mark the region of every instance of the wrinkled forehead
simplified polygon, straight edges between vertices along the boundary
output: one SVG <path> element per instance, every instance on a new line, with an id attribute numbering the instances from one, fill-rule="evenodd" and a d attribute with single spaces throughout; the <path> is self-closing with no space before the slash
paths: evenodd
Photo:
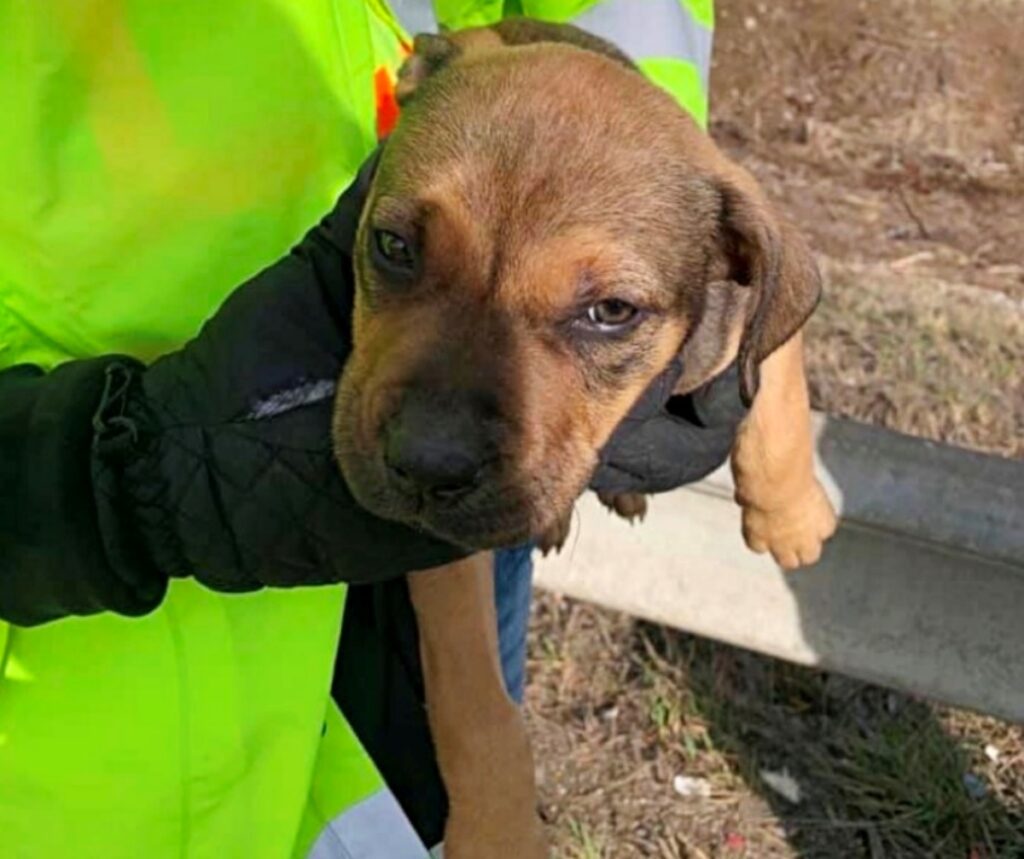
<path id="1" fill-rule="evenodd" d="M 615 202 L 635 189 L 657 196 L 659 174 L 679 170 L 670 163 L 681 112 L 673 100 L 634 70 L 590 52 L 563 45 L 536 45 L 502 50 L 452 65 L 427 82 L 407 107 L 385 157 L 386 173 L 393 188 L 411 191 L 441 179 L 476 208 L 492 208 L 499 190 L 505 206 L 528 205 L 544 206 L 563 200 L 582 204 L 581 216 L 591 207 L 614 212 Z"/>
<path id="2" fill-rule="evenodd" d="M 701 242 L 714 204 L 682 141 L 687 137 L 683 113 L 670 97 L 629 68 L 581 50 L 556 45 L 508 49 L 443 71 L 418 91 L 386 147 L 375 187 L 379 212 L 390 206 L 420 213 L 399 222 L 431 222 L 431 235 L 458 245 L 437 249 L 433 259 L 458 261 L 462 271 L 492 270 L 496 262 L 516 260 L 560 270 L 557 283 L 584 283 L 589 277 L 599 286 L 619 278 L 637 283 L 656 279 L 655 274 L 674 275 L 685 252 L 679 245 Z M 535 283 L 551 283 L 552 278 L 533 276 Z"/>

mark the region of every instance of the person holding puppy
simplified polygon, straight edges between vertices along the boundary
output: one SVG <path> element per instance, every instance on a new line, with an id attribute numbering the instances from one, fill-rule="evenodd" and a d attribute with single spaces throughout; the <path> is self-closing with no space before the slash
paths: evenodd
<path id="1" fill-rule="evenodd" d="M 356 171 L 395 123 L 394 78 L 408 47 L 407 30 L 487 24 L 512 11 L 575 24 L 616 42 L 703 123 L 711 45 L 711 0 L 658 0 L 630 19 L 624 0 L 394 4 L 399 20 L 381 2 L 234 0 L 171 6 L 127 1 L 20 4 L 7 11 L 0 55 L 0 89 L 7 119 L 0 142 L 0 451 L 0 856 L 237 856 L 412 857 L 438 841 L 443 806 L 401 622 L 409 616 L 400 576 L 453 561 L 464 550 L 366 513 L 351 499 L 330 450 L 331 394 L 350 347 L 352 241 L 363 198 Z M 496 587 L 505 679 L 514 698 L 521 696 L 530 575 L 529 546 L 498 553 Z M 661 403 L 646 403 L 645 418 L 619 445 L 642 444 L 643 427 L 659 420 Z M 690 450 L 694 440 L 681 429 L 676 444 Z"/>

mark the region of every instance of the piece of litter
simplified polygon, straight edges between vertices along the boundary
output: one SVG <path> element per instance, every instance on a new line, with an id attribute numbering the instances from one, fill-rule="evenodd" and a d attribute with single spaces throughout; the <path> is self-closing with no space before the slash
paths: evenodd
<path id="1" fill-rule="evenodd" d="M 711 785 L 706 779 L 702 778 L 683 775 L 676 775 L 673 780 L 673 788 L 678 795 L 685 797 L 696 797 L 707 798 L 711 796 Z"/>
<path id="2" fill-rule="evenodd" d="M 987 744 L 984 749 L 985 756 L 992 762 L 997 762 L 999 759 L 1001 754 L 999 749 L 992 744 Z"/>
<path id="3" fill-rule="evenodd" d="M 787 768 L 784 768 L 780 771 L 760 770 L 760 776 L 768 787 L 792 804 L 800 804 L 802 797 L 802 791 L 797 781 L 792 777 Z"/>
<path id="4" fill-rule="evenodd" d="M 730 850 L 744 850 L 747 842 L 744 836 L 738 833 L 729 833 L 725 836 L 724 843 L 726 848 Z"/>
<path id="5" fill-rule="evenodd" d="M 972 799 L 977 800 L 984 798 L 987 793 L 987 787 L 983 780 L 976 775 L 967 772 L 963 777 L 963 783 L 966 791 Z"/>

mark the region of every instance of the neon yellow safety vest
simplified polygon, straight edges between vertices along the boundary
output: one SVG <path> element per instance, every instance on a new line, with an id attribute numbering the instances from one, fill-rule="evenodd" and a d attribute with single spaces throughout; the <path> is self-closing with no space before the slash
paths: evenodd
<path id="1" fill-rule="evenodd" d="M 509 14 L 520 14 L 561 23 L 571 23 L 614 43 L 633 59 L 650 79 L 664 88 L 703 126 L 707 123 L 708 90 L 713 30 L 713 0 L 477 0 L 434 0 L 433 4 L 419 0 L 392 0 L 391 7 L 409 32 L 431 31 L 438 23 L 453 29 L 491 24 Z"/>
<path id="2" fill-rule="evenodd" d="M 237 284 L 282 255 L 332 203 L 394 117 L 388 84 L 404 54 L 405 36 L 380 0 L 36 0 L 0 4 L 0 365 L 31 362 L 50 367 L 70 359 L 120 352 L 148 359 L 181 346 Z M 334 704 L 329 691 L 345 596 L 343 586 L 225 596 L 177 579 L 160 608 L 144 618 L 78 617 L 27 630 L 0 623 L 0 856 L 5 859 L 214 857 L 348 859 L 421 859 L 427 854 Z M 438 0 L 433 9 L 411 1 L 393 4 L 409 30 L 490 22 L 511 11 L 576 22 L 619 43 L 701 120 L 706 114 L 706 60 L 710 53 L 711 0 L 634 0 L 628 3 L 668 17 L 660 23 L 625 17 L 626 0 L 506 3 Z"/>

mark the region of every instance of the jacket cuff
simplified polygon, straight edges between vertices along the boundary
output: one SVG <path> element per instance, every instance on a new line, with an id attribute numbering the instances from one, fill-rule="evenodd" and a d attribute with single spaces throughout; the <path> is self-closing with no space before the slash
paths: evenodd
<path id="1" fill-rule="evenodd" d="M 47 375 L 35 367 L 19 366 L 0 374 L 0 569 L 0 618 L 26 627 L 73 615 L 89 615 L 108 610 L 127 615 L 144 615 L 162 602 L 168 580 L 132 551 L 122 551 L 116 493 L 98 492 L 94 477 L 94 420 L 109 384 L 108 368 L 114 361 L 140 367 L 133 359 L 107 357 L 66 363 Z"/>

